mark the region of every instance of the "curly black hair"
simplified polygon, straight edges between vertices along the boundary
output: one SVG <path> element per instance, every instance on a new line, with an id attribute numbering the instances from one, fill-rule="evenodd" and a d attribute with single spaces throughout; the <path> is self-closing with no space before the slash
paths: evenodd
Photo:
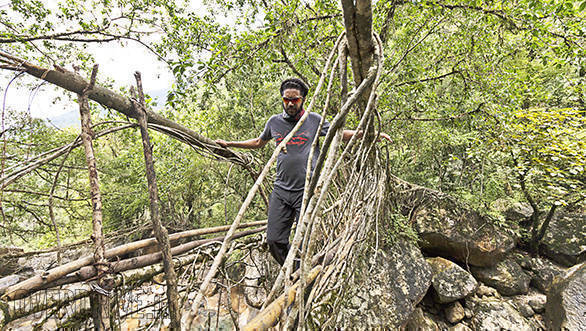
<path id="1" fill-rule="evenodd" d="M 298 89 L 304 98 L 307 94 L 309 89 L 308 87 L 301 79 L 297 78 L 290 78 L 285 80 L 284 80 L 281 85 L 280 90 L 281 95 L 283 94 L 284 90 L 291 88 Z"/>

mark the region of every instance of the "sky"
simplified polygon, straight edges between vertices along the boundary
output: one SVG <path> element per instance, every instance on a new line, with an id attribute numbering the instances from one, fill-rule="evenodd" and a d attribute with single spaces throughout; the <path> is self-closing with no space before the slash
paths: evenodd
<path id="1" fill-rule="evenodd" d="M 103 45 L 94 45 L 89 49 L 89 53 L 93 54 L 99 67 L 98 75 L 102 75 L 115 79 L 115 89 L 122 87 L 128 87 L 135 84 L 134 71 L 141 71 L 144 92 L 154 97 L 158 97 L 159 104 L 164 104 L 167 92 L 171 87 L 174 81 L 173 75 L 157 57 L 140 45 L 129 42 L 125 47 L 115 43 L 110 43 Z M 63 89 L 57 88 L 48 83 L 40 85 L 41 81 L 25 74 L 19 77 L 6 89 L 10 81 L 16 73 L 4 71 L 0 79 L 0 88 L 3 106 L 7 109 L 11 109 L 24 112 L 30 112 L 31 116 L 37 118 L 49 119 L 55 125 L 61 128 L 79 122 L 78 105 L 67 98 L 63 98 Z"/>
<path id="2" fill-rule="evenodd" d="M 98 76 L 115 79 L 114 90 L 135 85 L 134 71 L 141 71 L 144 91 L 157 101 L 156 110 L 165 104 L 167 92 L 171 89 L 174 82 L 174 78 L 169 68 L 152 53 L 139 43 L 130 40 L 125 42 L 124 46 L 116 42 L 89 45 L 87 51 L 94 56 L 96 62 L 99 66 Z M 64 97 L 64 90 L 30 76 L 23 74 L 10 84 L 16 73 L 0 69 L 0 100 L 3 109 L 30 113 L 31 117 L 47 119 L 54 125 L 60 128 L 71 126 L 79 126 L 79 116 L 78 105 L 68 97 Z M 200 14 L 210 14 L 202 0 L 185 0 L 191 11 Z M 229 16 L 216 18 L 220 24 L 232 24 L 235 18 Z M 48 8 L 55 9 L 59 0 L 41 0 Z M 5 0 L 0 0 L 0 7 L 5 8 L 9 2 Z M 65 26 L 62 31 L 67 31 Z"/>
<path id="3" fill-rule="evenodd" d="M 128 87 L 135 84 L 134 71 L 141 71 L 144 92 L 157 99 L 159 107 L 165 103 L 167 94 L 174 82 L 173 74 L 154 54 L 138 43 L 131 41 L 126 41 L 123 47 L 120 43 L 113 42 L 102 44 L 90 44 L 87 51 L 94 56 L 96 62 L 99 66 L 98 76 L 108 77 L 115 80 L 115 91 L 122 87 Z M 48 119 L 56 126 L 61 128 L 73 125 L 79 126 L 79 116 L 78 105 L 67 97 L 63 97 L 63 90 L 40 80 L 24 74 L 20 76 L 10 84 L 16 73 L 6 70 L 0 70 L 0 100 L 2 109 L 30 113 L 31 117 Z M 190 0 L 191 9 L 201 12 L 205 9 L 199 0 Z M 49 8 L 56 7 L 57 0 L 42 0 Z M 4 0 L 0 0 L 0 6 L 5 7 L 8 3 Z"/>

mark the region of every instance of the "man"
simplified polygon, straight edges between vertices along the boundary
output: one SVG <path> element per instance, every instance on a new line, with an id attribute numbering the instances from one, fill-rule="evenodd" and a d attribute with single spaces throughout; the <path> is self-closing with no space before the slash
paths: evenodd
<path id="1" fill-rule="evenodd" d="M 271 254 L 279 264 L 283 265 L 290 247 L 289 238 L 293 221 L 298 219 L 303 196 L 307 163 L 312 143 L 316 138 L 321 116 L 315 113 L 310 113 L 304 122 L 287 144 L 286 149 L 278 155 L 276 177 L 274 188 L 269 200 L 267 234 L 267 241 Z M 226 141 L 219 139 L 215 142 L 224 147 L 231 147 L 255 149 L 264 147 L 270 139 L 275 138 L 277 146 L 284 139 L 297 123 L 305 111 L 303 105 L 308 92 L 308 87 L 301 79 L 291 78 L 282 82 L 280 89 L 282 100 L 283 112 L 273 116 L 268 120 L 260 137 L 242 141 Z M 351 130 L 343 130 L 343 141 L 349 141 L 356 132 Z M 329 129 L 329 124 L 326 120 L 318 136 L 325 136 Z M 316 164 L 319 152 L 319 145 L 313 156 L 312 167 Z M 390 140 L 387 134 L 380 134 L 384 138 Z"/>

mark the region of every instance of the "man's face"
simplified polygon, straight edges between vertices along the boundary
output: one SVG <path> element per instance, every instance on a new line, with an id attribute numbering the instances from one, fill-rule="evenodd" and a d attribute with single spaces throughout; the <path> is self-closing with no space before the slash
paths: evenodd
<path id="1" fill-rule="evenodd" d="M 303 99 L 299 90 L 297 89 L 286 89 L 283 93 L 283 106 L 287 114 L 291 116 L 295 116 L 302 109 L 303 103 Z"/>

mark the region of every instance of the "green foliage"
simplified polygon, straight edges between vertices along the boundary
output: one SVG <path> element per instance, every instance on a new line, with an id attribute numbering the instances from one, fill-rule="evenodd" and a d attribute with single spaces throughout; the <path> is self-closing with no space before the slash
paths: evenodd
<path id="1" fill-rule="evenodd" d="M 571 108 L 564 109 L 540 109 L 518 110 L 513 113 L 513 118 L 505 127 L 499 140 L 500 145 L 511 154 L 515 164 L 514 170 L 518 175 L 527 177 L 533 185 L 533 191 L 543 200 L 559 205 L 565 205 L 580 195 L 584 195 L 584 184 L 586 161 L 586 112 Z"/>
<path id="2" fill-rule="evenodd" d="M 413 2 L 379 1 L 373 5 L 373 28 L 383 36 L 385 61 L 377 102 L 381 129 L 390 134 L 395 142 L 387 147 L 389 168 L 398 177 L 453 194 L 479 207 L 489 209 L 493 201 L 503 198 L 514 200 L 526 199 L 519 182 L 520 173 L 526 178 L 528 192 L 543 205 L 570 204 L 584 195 L 584 112 L 586 96 L 585 37 L 586 2 L 558 0 L 550 1 L 515 1 Z M 0 8 L 0 42 L 13 53 L 42 65 L 79 63 L 86 70 L 93 64 L 91 55 L 84 51 L 91 41 L 139 41 L 153 51 L 176 77 L 161 114 L 213 139 L 242 140 L 259 136 L 268 117 L 281 111 L 278 90 L 282 78 L 302 75 L 314 90 L 326 57 L 338 35 L 344 30 L 338 1 L 320 0 L 309 3 L 300 1 L 207 0 L 197 9 L 182 1 L 104 1 L 60 1 L 50 6 L 38 1 L 12 1 L 8 8 Z M 164 221 L 174 230 L 231 222 L 252 182 L 248 174 L 229 165 L 202 157 L 193 150 L 162 134 L 151 132 Z M 111 231 L 145 223 L 148 201 L 140 135 L 134 128 L 99 139 L 96 144 L 107 230 Z M 91 217 L 83 151 L 77 148 L 68 158 L 54 195 L 70 200 L 56 200 L 59 226 L 75 234 L 86 233 Z M 46 124 L 11 113 L 9 140 L 5 168 L 73 140 L 78 133 L 57 131 Z M 6 191 L 3 197 L 5 225 L 3 237 L 24 229 L 20 243 L 38 235 L 44 238 L 37 246 L 47 246 L 54 242 L 46 204 L 24 206 L 20 201 L 36 201 L 39 194 Z M 18 190 L 45 194 L 40 200 L 46 201 L 60 159 L 13 184 Z M 259 219 L 265 218 L 265 204 L 257 197 L 247 217 Z M 93 108 L 94 120 L 127 120 L 118 114 Z M 388 216 L 396 231 L 410 233 L 403 220 L 395 214 Z M 253 151 L 257 167 L 266 160 L 271 150 Z M 341 98 L 336 91 L 330 103 L 329 118 L 336 112 Z M 348 127 L 357 125 L 356 114 L 349 115 Z M 321 110 L 325 98 L 322 94 L 314 111 Z M 113 76 L 99 82 L 111 86 Z"/>

